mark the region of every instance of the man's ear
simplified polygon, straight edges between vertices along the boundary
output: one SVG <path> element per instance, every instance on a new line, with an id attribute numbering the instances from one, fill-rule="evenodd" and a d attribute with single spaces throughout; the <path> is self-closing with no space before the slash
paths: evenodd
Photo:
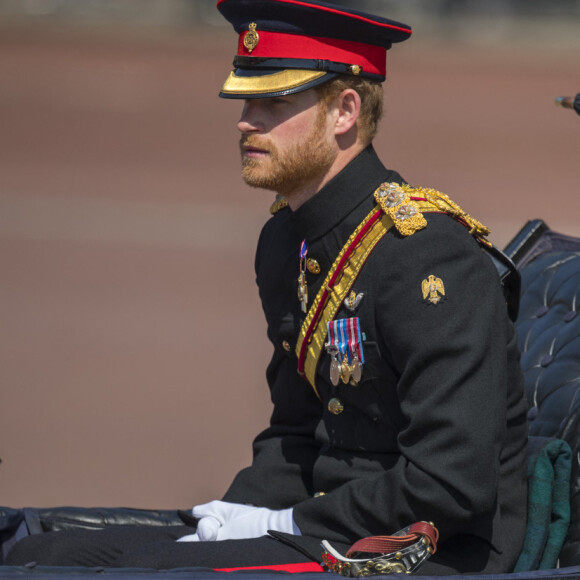
<path id="1" fill-rule="evenodd" d="M 360 114 L 361 102 L 360 95 L 353 89 L 348 88 L 342 91 L 335 101 L 336 110 L 335 125 L 335 135 L 344 135 L 354 127 Z"/>

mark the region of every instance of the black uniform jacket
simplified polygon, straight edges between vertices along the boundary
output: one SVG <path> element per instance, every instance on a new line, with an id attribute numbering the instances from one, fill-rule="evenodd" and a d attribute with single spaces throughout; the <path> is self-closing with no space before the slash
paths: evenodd
<path id="1" fill-rule="evenodd" d="M 350 235 L 375 205 L 372 193 L 382 182 L 404 182 L 398 173 L 385 169 L 370 146 L 317 194 L 295 212 L 286 207 L 267 222 L 260 237 L 256 260 L 257 281 L 274 353 L 266 373 L 274 406 L 270 426 L 254 439 L 252 465 L 238 474 L 223 500 L 278 509 L 294 506 L 294 518 L 304 537 L 284 537 L 319 559 L 318 541 L 325 538 L 342 550 L 364 536 L 390 534 L 418 520 L 433 521 L 440 532 L 440 550 L 420 572 L 447 573 L 454 571 L 511 571 L 522 544 L 526 522 L 525 452 L 527 431 L 522 381 L 513 325 L 509 320 L 498 276 L 492 262 L 465 227 L 444 213 L 426 213 L 427 227 L 405 238 L 392 227 L 371 254 L 352 288 L 364 296 L 354 314 L 342 306 L 336 318 L 358 317 L 364 337 L 365 362 L 360 385 L 332 384 L 329 377 L 330 356 L 323 351 L 317 374 L 318 398 L 309 383 L 298 375 L 294 349 L 303 317 L 297 295 L 300 242 L 308 240 L 308 256 L 320 263 L 320 274 L 306 273 L 311 303 L 330 267 Z M 443 280 L 445 295 L 436 305 L 423 298 L 422 282 L 431 275 Z M 339 398 L 345 410 L 338 415 L 328 411 L 329 399 Z"/>

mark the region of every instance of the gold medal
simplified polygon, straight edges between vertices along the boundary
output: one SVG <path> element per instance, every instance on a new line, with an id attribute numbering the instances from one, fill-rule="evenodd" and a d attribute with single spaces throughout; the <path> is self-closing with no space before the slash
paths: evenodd
<path id="1" fill-rule="evenodd" d="M 331 361 L 330 368 L 330 377 L 331 383 L 335 386 L 339 385 L 340 375 L 340 366 L 338 360 L 336 356 L 334 356 Z"/>
<path id="2" fill-rule="evenodd" d="M 362 366 L 360 362 L 356 353 L 353 353 L 353 361 L 350 367 L 350 371 L 351 375 L 350 384 L 353 386 L 357 386 L 362 378 Z"/>
<path id="3" fill-rule="evenodd" d="M 340 376 L 340 364 L 338 359 L 339 351 L 336 335 L 333 331 L 332 323 L 328 323 L 328 340 L 325 344 L 325 348 L 327 352 L 331 357 L 330 368 L 330 378 L 331 382 L 335 387 L 339 384 Z"/>
<path id="4" fill-rule="evenodd" d="M 352 356 L 352 363 L 350 366 L 350 375 L 351 373 L 350 383 L 354 388 L 359 384 L 362 377 L 362 366 L 359 361 L 356 352 Z"/>
<path id="5" fill-rule="evenodd" d="M 345 384 L 349 383 L 351 375 L 351 371 L 350 366 L 346 357 L 343 360 L 342 364 L 340 366 L 340 376 L 343 383 Z"/>

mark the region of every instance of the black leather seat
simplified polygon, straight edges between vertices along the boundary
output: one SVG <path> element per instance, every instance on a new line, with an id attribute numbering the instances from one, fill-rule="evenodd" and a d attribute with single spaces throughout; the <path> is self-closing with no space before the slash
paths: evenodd
<path id="1" fill-rule="evenodd" d="M 578 412 L 580 403 L 580 239 L 553 232 L 540 219 L 528 223 L 507 247 L 506 252 L 513 260 L 521 274 L 521 300 L 516 324 L 527 398 L 529 406 L 530 435 L 561 438 L 568 442 L 573 452 L 571 487 L 571 522 L 566 541 L 560 555 L 560 566 L 580 565 L 580 466 L 577 458 L 580 447 L 580 421 Z"/>

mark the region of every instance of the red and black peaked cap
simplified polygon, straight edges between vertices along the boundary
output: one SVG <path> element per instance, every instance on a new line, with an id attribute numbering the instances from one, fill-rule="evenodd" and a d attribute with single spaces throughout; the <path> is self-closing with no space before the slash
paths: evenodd
<path id="1" fill-rule="evenodd" d="M 404 24 L 348 8 L 316 0 L 218 0 L 217 7 L 239 35 L 238 51 L 234 59 L 234 69 L 223 85 L 220 96 L 226 98 L 260 98 L 286 95 L 309 89 L 343 73 L 383 81 L 386 76 L 386 52 L 394 43 L 406 40 L 411 34 L 411 28 Z"/>

